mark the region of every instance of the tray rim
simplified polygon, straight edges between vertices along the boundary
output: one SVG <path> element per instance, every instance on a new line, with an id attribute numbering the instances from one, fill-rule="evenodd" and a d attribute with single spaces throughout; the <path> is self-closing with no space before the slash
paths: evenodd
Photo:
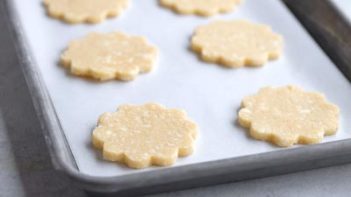
<path id="1" fill-rule="evenodd" d="M 57 170 L 68 176 L 76 184 L 86 190 L 101 192 L 120 192 L 141 189 L 139 193 L 146 193 L 154 191 L 146 188 L 182 182 L 187 183 L 192 181 L 199 180 L 200 184 L 180 184 L 182 189 L 187 188 L 226 182 L 275 175 L 343 163 L 351 161 L 351 148 L 351 139 L 341 140 L 333 142 L 298 147 L 291 149 L 285 149 L 269 152 L 218 160 L 168 168 L 164 168 L 153 171 L 143 172 L 117 176 L 105 177 L 92 176 L 80 172 L 75 162 L 69 146 L 49 95 L 41 76 L 37 69 L 37 65 L 33 59 L 24 33 L 14 5 L 14 1 L 6 0 L 1 3 L 4 4 L 4 11 L 17 53 L 17 57 L 20 62 L 24 76 L 31 94 L 31 98 L 37 114 L 39 118 L 52 161 L 56 170 Z M 205 181 L 212 177 L 218 177 L 213 181 Z M 307 165 L 307 163 L 314 163 L 314 165 Z M 256 171 L 256 175 L 251 173 Z M 163 190 L 155 188 L 158 191 Z M 143 176 L 143 180 L 139 179 Z"/>

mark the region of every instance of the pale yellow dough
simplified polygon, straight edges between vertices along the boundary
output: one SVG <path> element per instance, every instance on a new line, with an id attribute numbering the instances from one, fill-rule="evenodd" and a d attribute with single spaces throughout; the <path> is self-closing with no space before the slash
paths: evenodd
<path id="1" fill-rule="evenodd" d="M 196 14 L 202 16 L 210 16 L 214 15 L 218 13 L 223 13 L 231 11 L 242 1 L 240 0 L 160 0 L 160 4 L 173 10 L 181 14 Z"/>
<path id="2" fill-rule="evenodd" d="M 279 146 L 287 147 L 297 143 L 302 144 L 308 144 L 317 143 L 321 141 L 325 135 L 332 135 L 336 133 L 339 122 L 339 110 L 337 106 L 328 102 L 324 96 L 318 93 L 308 92 L 294 86 L 287 86 L 276 88 L 269 87 L 261 89 L 256 95 L 245 97 L 242 103 L 242 108 L 239 112 L 239 123 L 244 127 L 249 129 L 249 133 L 254 139 L 269 141 Z"/>
<path id="3" fill-rule="evenodd" d="M 197 125 L 189 119 L 184 111 L 175 109 L 168 109 L 158 104 L 150 103 L 138 106 L 134 105 L 123 105 L 118 108 L 117 112 L 109 113 L 104 113 L 100 118 L 97 126 L 93 133 L 92 140 L 95 147 L 103 150 L 103 155 L 106 160 L 119 162 L 125 164 L 131 168 L 144 168 L 152 165 L 165 166 L 172 165 L 176 160 L 178 156 L 185 156 L 190 155 L 193 151 L 194 142 L 197 135 Z"/>
<path id="4" fill-rule="evenodd" d="M 108 80 L 112 79 L 125 80 L 132 80 L 140 73 L 150 72 L 156 63 L 158 52 L 157 48 L 148 43 L 145 38 L 138 36 L 132 36 L 117 32 L 113 33 L 91 33 L 81 39 L 71 42 L 68 48 L 61 57 L 61 62 L 65 67 L 69 68 L 71 73 L 75 75 L 90 77 L 99 80 Z"/>
<path id="5" fill-rule="evenodd" d="M 93 23 L 97 23 L 101 22 L 108 17 L 112 17 L 120 15 L 127 7 L 129 3 L 129 0 L 44 0 L 44 3 L 50 16 L 61 19 L 69 23 L 79 23 L 84 22 Z"/>
<path id="6" fill-rule="evenodd" d="M 283 37 L 273 32 L 269 26 L 257 24 L 242 20 L 231 20 L 229 21 L 215 21 L 197 28 L 191 40 L 191 46 L 193 50 L 197 52 L 204 61 L 222 64 L 227 67 L 258 66 L 265 64 L 268 60 L 277 58 L 281 55 L 283 46 Z"/>

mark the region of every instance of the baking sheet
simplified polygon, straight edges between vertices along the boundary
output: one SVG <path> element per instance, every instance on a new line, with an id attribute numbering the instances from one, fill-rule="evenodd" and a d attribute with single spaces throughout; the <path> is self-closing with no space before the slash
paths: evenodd
<path id="1" fill-rule="evenodd" d="M 200 130 L 195 153 L 188 157 L 179 159 L 175 166 L 197 163 L 273 151 L 282 149 L 266 143 L 250 139 L 244 130 L 235 124 L 236 116 L 242 98 L 257 91 L 261 87 L 270 85 L 275 86 L 294 84 L 301 86 L 308 90 L 324 92 L 330 101 L 341 107 L 341 123 L 337 135 L 325 138 L 323 142 L 334 141 L 349 138 L 351 122 L 346 120 L 351 116 L 351 88 L 349 83 L 279 0 L 247 0 L 233 13 L 207 18 L 192 16 L 180 16 L 160 7 L 156 0 L 142 1 L 133 0 L 130 9 L 122 16 L 97 25 L 69 25 L 47 17 L 40 0 L 25 1 L 14 0 L 33 54 L 51 96 L 79 169 L 84 174 L 107 177 L 160 169 L 156 167 L 143 170 L 131 170 L 117 164 L 103 161 L 99 152 L 92 148 L 90 135 L 99 115 L 107 111 L 114 111 L 118 105 L 126 103 L 141 104 L 149 101 L 162 103 L 168 107 L 185 109 L 193 120 L 198 123 Z M 115 81 L 102 83 L 71 76 L 58 64 L 60 54 L 66 47 L 68 42 L 81 37 L 92 31 L 107 32 L 116 30 L 145 36 L 160 49 L 159 67 L 152 73 L 139 76 L 135 81 L 126 83 Z M 270 25 L 277 32 L 285 37 L 285 53 L 279 60 L 271 62 L 262 68 L 227 69 L 200 61 L 195 54 L 189 51 L 189 40 L 195 27 L 216 19 L 233 19 L 242 18 Z"/>

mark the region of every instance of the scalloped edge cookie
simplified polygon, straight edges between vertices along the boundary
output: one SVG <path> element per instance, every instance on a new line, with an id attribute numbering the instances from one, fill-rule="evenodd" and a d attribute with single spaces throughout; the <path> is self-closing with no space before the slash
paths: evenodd
<path id="1" fill-rule="evenodd" d="M 298 87 L 289 85 L 277 88 L 268 87 L 260 89 L 257 94 L 245 97 L 242 102 L 242 106 L 238 113 L 238 121 L 241 126 L 249 129 L 250 136 L 256 139 L 270 142 L 278 146 L 287 147 L 297 144 L 310 144 L 319 143 L 327 135 L 332 135 L 337 132 L 339 121 L 339 108 L 335 105 L 327 101 L 323 95 L 315 92 L 307 92 Z"/>
<path id="2" fill-rule="evenodd" d="M 158 49 L 147 41 L 145 37 L 130 35 L 120 32 L 112 32 L 110 33 L 90 33 L 82 38 L 70 42 L 68 47 L 61 56 L 61 63 L 65 68 L 69 69 L 70 73 L 77 76 L 81 76 L 103 81 L 115 79 L 117 80 L 128 81 L 135 79 L 140 74 L 150 72 L 156 65 L 158 58 Z"/>
<path id="3" fill-rule="evenodd" d="M 193 7 L 187 7 L 186 5 L 182 5 L 180 1 L 174 0 L 159 0 L 161 6 L 165 7 L 174 11 L 178 13 L 179 14 L 188 15 L 192 14 L 200 16 L 207 17 L 222 13 L 225 13 L 233 11 L 242 1 L 242 0 L 224 0 L 225 1 L 226 1 L 226 5 L 225 6 L 221 5 L 218 5 L 218 7 L 206 7 L 208 8 L 200 7 L 195 7 L 193 4 Z M 222 0 L 221 0 L 218 1 L 224 1 Z"/>
<path id="4" fill-rule="evenodd" d="M 100 13 L 88 13 L 90 12 L 85 13 L 85 16 L 80 13 L 81 14 L 75 13 L 69 13 L 66 11 L 53 6 L 53 1 L 63 1 L 61 0 L 43 0 L 43 4 L 45 5 L 47 12 L 47 13 L 50 17 L 58 19 L 70 24 L 85 23 L 90 23 L 94 24 L 102 22 L 106 19 L 109 18 L 115 17 L 121 15 L 124 11 L 129 5 L 130 4 L 130 0 L 108 0 L 110 1 L 114 1 L 118 2 L 115 6 L 114 8 L 109 7 L 109 9 L 105 8 L 105 10 L 99 10 L 95 11 Z M 98 0 L 97 1 L 97 3 L 101 3 Z"/>
<path id="5" fill-rule="evenodd" d="M 262 66 L 270 60 L 278 59 L 281 55 L 283 50 L 283 39 L 281 35 L 274 33 L 270 27 L 266 25 L 253 23 L 245 20 L 216 20 L 218 21 L 213 21 L 208 24 L 197 27 L 191 41 L 191 49 L 199 55 L 202 60 L 211 63 L 216 63 L 229 68 L 236 68 L 246 66 L 251 66 L 255 67 Z"/>
<path id="6" fill-rule="evenodd" d="M 143 105 L 121 105 L 116 112 L 110 113 L 105 113 L 100 116 L 97 127 L 94 130 L 92 136 L 92 144 L 98 149 L 102 150 L 104 159 L 110 161 L 115 161 L 127 165 L 128 167 L 137 169 L 144 168 L 154 165 L 159 166 L 169 166 L 175 163 L 178 157 L 184 157 L 193 153 L 195 140 L 198 132 L 198 128 L 196 124 L 188 118 L 185 111 L 176 109 L 169 109 L 159 104 L 152 103 L 148 103 Z"/>

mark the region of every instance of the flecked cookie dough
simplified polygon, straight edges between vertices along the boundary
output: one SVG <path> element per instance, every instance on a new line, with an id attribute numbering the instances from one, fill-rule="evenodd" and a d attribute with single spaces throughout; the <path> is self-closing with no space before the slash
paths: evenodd
<path id="1" fill-rule="evenodd" d="M 44 0 L 44 3 L 47 9 L 48 14 L 53 17 L 61 19 L 69 23 L 82 23 L 80 22 L 97 23 L 101 22 L 108 17 L 112 17 L 120 15 L 128 6 L 130 0 Z"/>
<path id="2" fill-rule="evenodd" d="M 125 80 L 132 80 L 140 73 L 150 72 L 154 66 L 155 66 L 158 54 L 158 49 L 148 43 L 145 38 L 138 36 L 132 36 L 119 32 L 114 32 L 112 33 L 91 33 L 81 39 L 71 42 L 68 48 L 61 57 L 61 61 L 62 65 L 70 69 L 70 72 L 75 75 L 89 77 L 99 80 L 108 80 L 112 79 Z"/>
<path id="3" fill-rule="evenodd" d="M 297 143 L 302 144 L 308 144 L 317 143 L 321 141 L 325 135 L 332 135 L 336 133 L 339 122 L 339 110 L 337 106 L 328 102 L 324 96 L 318 93 L 308 92 L 294 86 L 287 86 L 276 88 L 269 87 L 261 89 L 256 95 L 245 97 L 242 103 L 242 108 L 239 112 L 239 123 L 244 127 L 249 129 L 249 133 L 254 139 L 269 141 L 279 146 L 287 147 Z"/>
<path id="4" fill-rule="evenodd" d="M 242 0 L 160 0 L 160 4 L 165 7 L 167 7 L 181 14 L 194 14 L 202 16 L 210 16 L 214 15 L 218 13 L 223 13 L 232 11 L 241 1 Z"/>
<path id="5" fill-rule="evenodd" d="M 229 21 L 215 21 L 197 28 L 191 40 L 191 46 L 194 51 L 198 53 L 203 60 L 209 62 L 222 64 L 223 66 L 230 67 L 255 66 L 260 66 L 264 64 L 269 60 L 276 59 L 281 55 L 283 46 L 283 40 L 281 36 L 273 32 L 269 26 L 257 24 L 242 20 L 231 20 Z"/>
<path id="6" fill-rule="evenodd" d="M 104 113 L 100 118 L 97 126 L 93 133 L 92 140 L 95 147 L 102 150 L 104 159 L 111 161 L 115 161 L 126 164 L 129 168 L 144 168 L 152 165 L 163 166 L 168 166 L 173 164 L 176 160 L 178 156 L 182 157 L 192 154 L 194 143 L 197 133 L 197 126 L 189 119 L 184 111 L 175 109 L 168 109 L 158 104 L 149 103 L 144 105 L 137 106 L 133 105 L 123 105 L 118 108 L 117 112 L 109 113 Z"/>

